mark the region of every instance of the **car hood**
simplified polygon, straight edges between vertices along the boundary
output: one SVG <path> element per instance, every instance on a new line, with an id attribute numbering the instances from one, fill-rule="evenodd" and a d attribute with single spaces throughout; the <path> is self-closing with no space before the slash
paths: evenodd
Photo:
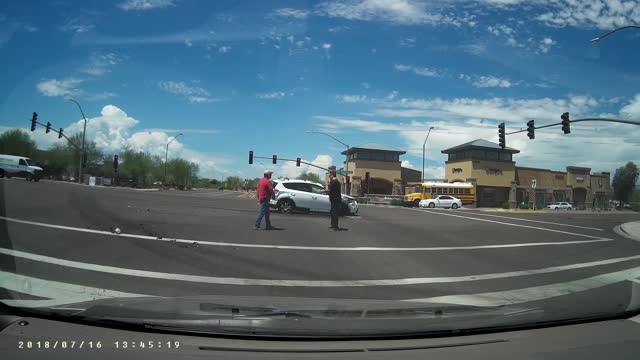
<path id="1" fill-rule="evenodd" d="M 353 200 L 355 201 L 356 199 L 354 197 L 346 195 L 342 195 L 343 200 L 344 199 Z"/>
<path id="2" fill-rule="evenodd" d="M 29 166 L 30 169 L 42 171 L 44 169 L 38 166 Z"/>

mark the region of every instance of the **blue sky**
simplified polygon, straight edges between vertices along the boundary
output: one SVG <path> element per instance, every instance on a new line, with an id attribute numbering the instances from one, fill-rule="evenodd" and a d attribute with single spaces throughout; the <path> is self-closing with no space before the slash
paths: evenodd
<path id="1" fill-rule="evenodd" d="M 247 165 L 248 150 L 264 156 L 299 157 L 324 166 L 342 161 L 342 146 L 325 136 L 306 134 L 307 130 L 325 131 L 352 146 L 375 141 L 407 151 L 405 166 L 421 167 L 421 149 L 427 129 L 434 125 L 427 147 L 427 177 L 443 177 L 445 159 L 440 150 L 478 138 L 497 141 L 497 123 L 506 122 L 508 131 L 520 129 L 531 118 L 539 125 L 559 121 L 559 115 L 568 110 L 573 118 L 599 116 L 640 120 L 640 30 L 623 30 L 593 45 L 589 40 L 619 26 L 640 24 L 639 1 L 589 0 L 512 0 L 440 1 L 418 0 L 278 1 L 121 0 L 117 1 L 52 1 L 6 2 L 0 5 L 0 55 L 4 65 L 0 71 L 0 130 L 28 127 L 32 110 L 69 134 L 81 129 L 78 108 L 64 98 L 73 97 L 81 103 L 89 120 L 88 137 L 108 153 L 117 153 L 126 146 L 162 155 L 168 138 L 181 131 L 184 135 L 171 144 L 170 154 L 199 162 L 202 176 L 221 178 L 232 174 L 250 178 L 262 173 L 263 165 Z M 574 124 L 571 135 L 563 135 L 559 128 L 540 130 L 532 142 L 523 134 L 507 137 L 507 145 L 522 150 L 516 157 L 517 164 L 562 170 L 568 165 L 590 166 L 595 171 L 613 171 L 627 161 L 640 162 L 640 128 L 604 123 Z M 41 128 L 31 134 L 42 149 L 59 141 Z M 302 170 L 290 164 L 273 166 L 267 160 L 263 163 L 278 174 L 291 176 Z"/>

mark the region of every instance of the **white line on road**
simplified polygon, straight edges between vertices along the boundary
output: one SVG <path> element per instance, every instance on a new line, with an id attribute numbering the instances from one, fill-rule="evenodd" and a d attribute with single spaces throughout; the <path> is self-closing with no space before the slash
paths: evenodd
<path id="1" fill-rule="evenodd" d="M 0 217 L 0 220 L 24 224 L 78 232 L 82 232 L 116 237 L 129 238 L 175 243 L 183 243 L 214 246 L 270 249 L 291 250 L 332 251 L 443 251 L 466 250 L 492 249 L 543 246 L 557 246 L 583 244 L 613 241 L 613 239 L 605 238 L 595 238 L 592 240 L 581 240 L 558 242 L 545 242 L 523 243 L 468 246 L 446 247 L 326 247 L 262 244 L 233 243 L 171 238 L 160 238 L 151 236 L 125 233 L 117 234 L 111 232 L 105 231 L 58 225 L 30 221 L 4 217 Z"/>
<path id="2" fill-rule="evenodd" d="M 640 266 L 635 268 L 604 274 L 578 280 L 533 287 L 494 292 L 460 295 L 451 295 L 428 298 L 403 300 L 410 302 L 425 302 L 454 304 L 476 306 L 496 306 L 516 304 L 545 299 L 565 295 L 596 288 L 627 280 L 635 280 L 635 278 L 640 277 Z"/>
<path id="3" fill-rule="evenodd" d="M 432 277 L 371 280 L 283 280 L 205 276 L 157 272 L 79 262 L 3 248 L 0 248 L 0 254 L 56 265 L 85 270 L 105 273 L 148 278 L 212 284 L 254 286 L 306 287 L 354 287 L 377 286 L 394 286 L 424 284 L 465 282 L 500 279 L 551 273 L 613 264 L 640 259 L 640 255 L 582 263 L 529 270 L 450 277 Z"/>
<path id="4" fill-rule="evenodd" d="M 35 278 L 23 275 L 8 272 L 0 271 L 0 288 L 4 288 L 8 290 L 48 299 L 46 300 L 32 300 L 16 299 L 2 300 L 5 304 L 31 307 L 42 306 L 47 306 L 47 307 L 93 300 L 118 297 L 134 297 L 151 296 L 85 286 Z"/>
<path id="5" fill-rule="evenodd" d="M 603 231 L 603 229 L 590 227 L 587 227 L 575 225 L 559 223 L 544 221 L 528 219 L 521 218 L 496 215 L 488 214 L 477 212 L 473 212 L 473 215 L 489 216 L 492 217 L 508 219 L 520 221 L 534 222 L 537 223 L 549 224 L 559 226 L 561 226 L 579 228 L 591 230 Z"/>
<path id="6" fill-rule="evenodd" d="M 435 214 L 439 215 L 455 217 L 466 219 L 479 221 L 500 224 L 510 226 L 527 228 L 540 230 L 571 235 L 584 237 L 591 238 L 599 238 L 601 237 L 589 235 L 565 231 L 533 226 L 518 224 L 511 223 L 493 220 L 465 216 L 453 214 L 446 212 L 426 210 L 416 209 L 410 209 L 416 211 Z"/>

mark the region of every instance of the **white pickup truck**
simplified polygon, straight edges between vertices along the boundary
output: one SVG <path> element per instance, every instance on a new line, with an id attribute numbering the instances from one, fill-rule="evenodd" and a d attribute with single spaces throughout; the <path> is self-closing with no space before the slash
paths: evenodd
<path id="1" fill-rule="evenodd" d="M 0 178 L 7 177 L 24 177 L 28 181 L 39 181 L 42 176 L 43 169 L 37 166 L 33 166 L 29 164 L 30 159 L 26 157 L 10 155 L 0 154 Z"/>

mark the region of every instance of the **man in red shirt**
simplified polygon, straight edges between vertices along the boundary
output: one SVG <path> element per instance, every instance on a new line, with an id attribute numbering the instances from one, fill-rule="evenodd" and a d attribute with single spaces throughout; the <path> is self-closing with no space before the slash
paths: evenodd
<path id="1" fill-rule="evenodd" d="M 259 182 L 257 188 L 257 195 L 259 207 L 258 213 L 254 229 L 259 231 L 263 216 L 265 218 L 266 226 L 265 230 L 274 230 L 275 228 L 271 226 L 270 217 L 270 201 L 271 197 L 274 193 L 273 187 L 271 181 L 272 172 L 268 170 L 264 170 L 264 176 Z"/>

